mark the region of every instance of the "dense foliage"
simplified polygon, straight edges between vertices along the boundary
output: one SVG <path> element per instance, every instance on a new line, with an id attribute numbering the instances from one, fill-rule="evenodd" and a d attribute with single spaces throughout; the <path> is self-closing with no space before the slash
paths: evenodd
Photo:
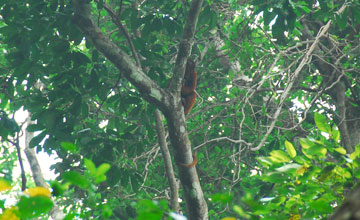
<path id="1" fill-rule="evenodd" d="M 231 217 L 247 219 L 326 219 L 343 200 L 359 180 L 360 152 L 360 63 L 360 5 L 358 1 L 317 0 L 222 1 L 203 1 L 190 57 L 197 62 L 198 82 L 196 104 L 186 121 L 189 138 L 198 160 L 196 168 L 207 205 L 210 220 Z M 190 1 L 154 1 L 102 0 L 90 1 L 92 19 L 104 34 L 132 59 L 118 65 L 126 66 L 121 70 L 99 51 L 95 42 L 89 41 L 76 25 L 74 19 L 74 1 L 0 0 L 0 99 L 1 175 L 0 190 L 9 191 L 8 183 L 19 184 L 13 177 L 13 168 L 16 162 L 16 147 L 24 130 L 35 134 L 28 147 L 62 158 L 51 167 L 60 176 L 51 182 L 52 193 L 58 206 L 65 210 L 68 220 L 76 216 L 82 219 L 160 219 L 164 216 L 180 219 L 180 214 L 171 211 L 167 202 L 171 196 L 162 154 L 159 147 L 154 118 L 155 104 L 145 99 L 141 90 L 128 80 L 126 71 L 135 65 L 164 90 L 173 74 L 186 19 L 191 6 Z M 47 219 L 47 212 L 51 207 L 49 198 L 29 195 L 17 199 L 14 206 L 5 206 L 5 198 L 0 204 L 3 215 L 12 210 L 20 217 L 29 218 L 40 215 Z M 29 125 L 15 121 L 15 113 L 22 109 L 28 111 L 34 124 Z M 34 198 L 45 205 L 32 207 L 35 211 L 28 213 L 28 209 Z M 185 205 L 181 202 L 181 211 L 187 216 Z M 31 180 L 26 187 L 33 187 Z M 165 127 L 170 124 L 164 120 Z M 184 192 L 180 190 L 180 199 Z"/>

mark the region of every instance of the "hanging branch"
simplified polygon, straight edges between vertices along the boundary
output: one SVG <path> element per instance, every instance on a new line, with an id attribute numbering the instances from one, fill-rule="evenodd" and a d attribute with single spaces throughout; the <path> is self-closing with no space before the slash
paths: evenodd
<path id="1" fill-rule="evenodd" d="M 104 8 L 109 14 L 110 15 L 113 22 L 123 33 L 130 47 L 137 66 L 141 68 L 141 63 L 137 53 L 136 52 L 135 47 L 131 39 L 131 37 L 130 35 L 122 23 L 119 16 L 104 2 L 102 3 Z M 96 2 L 99 2 L 99 0 L 96 0 Z M 119 6 L 122 7 L 122 4 Z M 121 9 L 120 10 L 121 12 Z"/>
<path id="2" fill-rule="evenodd" d="M 178 200 L 179 196 L 178 189 L 178 184 L 177 184 L 172 164 L 171 157 L 166 140 L 165 129 L 163 123 L 163 119 L 160 111 L 159 110 L 155 110 L 155 119 L 159 145 L 161 150 L 164 161 L 166 176 L 167 176 L 170 188 L 170 208 L 176 212 L 179 212 L 180 208 L 180 206 Z"/>

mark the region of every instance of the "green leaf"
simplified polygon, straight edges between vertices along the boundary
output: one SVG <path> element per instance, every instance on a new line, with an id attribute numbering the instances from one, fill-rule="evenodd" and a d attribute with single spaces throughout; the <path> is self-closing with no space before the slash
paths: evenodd
<path id="1" fill-rule="evenodd" d="M 42 113 L 40 118 L 39 116 L 38 123 L 46 127 L 46 129 L 50 131 L 54 130 L 57 125 L 57 121 L 58 113 L 56 110 L 51 109 L 47 110 Z"/>
<path id="2" fill-rule="evenodd" d="M 3 211 L 5 208 L 5 200 L 0 200 L 0 207 Z"/>
<path id="3" fill-rule="evenodd" d="M 310 13 L 311 11 L 311 9 L 307 7 L 306 6 L 304 2 L 304 5 L 299 4 L 298 7 L 302 9 L 302 11 L 303 9 L 305 13 Z"/>
<path id="4" fill-rule="evenodd" d="M 97 172 L 96 166 L 95 165 L 91 160 L 84 158 L 84 162 L 85 166 L 89 172 L 91 176 L 95 176 Z"/>
<path id="5" fill-rule="evenodd" d="M 17 205 L 19 212 L 21 218 L 34 218 L 38 217 L 43 214 L 47 214 L 51 209 L 53 205 L 51 199 L 47 197 L 41 196 L 30 197 L 22 196 L 19 201 Z"/>
<path id="6" fill-rule="evenodd" d="M 45 138 L 46 134 L 45 132 L 42 132 L 36 136 L 32 138 L 29 144 L 30 149 L 31 148 L 33 148 L 38 145 L 39 145 L 40 141 L 41 143 L 44 138 Z"/>
<path id="7" fill-rule="evenodd" d="M 77 172 L 74 171 L 64 172 L 63 177 L 64 179 L 72 184 L 79 186 L 81 188 L 86 188 L 89 184 L 89 183 L 88 179 L 84 177 L 84 176 Z"/>
<path id="8" fill-rule="evenodd" d="M 95 183 L 99 183 L 105 181 L 107 178 L 105 174 L 111 167 L 109 164 L 105 163 L 103 164 L 101 164 L 97 169 L 96 174 Z"/>
<path id="9" fill-rule="evenodd" d="M 59 196 L 63 195 L 63 194 L 68 187 L 67 184 L 62 184 L 57 181 L 50 181 L 50 185 L 52 189 L 52 195 L 55 196 Z"/>
<path id="10" fill-rule="evenodd" d="M 270 155 L 269 159 L 273 162 L 279 163 L 288 162 L 290 161 L 290 159 L 287 154 L 283 151 L 279 150 L 273 150 L 270 154 Z"/>
<path id="11" fill-rule="evenodd" d="M 303 149 L 309 149 L 311 147 L 315 145 L 312 141 L 307 138 L 300 138 L 300 145 L 301 145 Z"/>
<path id="12" fill-rule="evenodd" d="M 210 196 L 212 202 L 216 203 L 217 202 L 221 202 L 225 204 L 229 203 L 231 202 L 233 198 L 233 194 L 225 193 L 216 193 L 218 194 L 214 194 Z"/>
<path id="13" fill-rule="evenodd" d="M 291 158 L 294 158 L 296 155 L 296 151 L 291 142 L 285 141 L 285 145 L 287 152 Z"/>
<path id="14" fill-rule="evenodd" d="M 278 16 L 275 23 L 272 27 L 272 34 L 274 37 L 275 38 L 279 40 L 279 41 L 283 41 L 286 37 L 285 38 L 284 32 L 286 31 L 285 22 L 286 18 L 285 20 L 284 16 Z"/>
<path id="15" fill-rule="evenodd" d="M 333 209 L 330 204 L 329 201 L 328 201 L 324 199 L 320 199 L 316 200 L 312 202 L 310 202 L 309 207 L 310 207 L 315 210 L 317 210 L 317 212 L 326 213 L 331 213 Z"/>
<path id="16" fill-rule="evenodd" d="M 317 156 L 322 157 L 326 155 L 327 151 L 328 150 L 320 145 L 314 145 L 307 149 L 303 149 L 303 152 L 307 154 L 305 155 Z"/>
<path id="17" fill-rule="evenodd" d="M 270 159 L 269 159 L 265 157 L 258 157 L 256 158 L 260 164 L 266 167 L 268 167 L 272 165 L 273 165 L 273 164 Z"/>
<path id="18" fill-rule="evenodd" d="M 264 181 L 272 183 L 277 183 L 282 184 L 286 178 L 283 173 L 277 172 L 272 172 L 270 173 L 265 174 L 267 175 L 263 175 L 262 174 L 261 179 Z"/>
<path id="19" fill-rule="evenodd" d="M 315 113 L 314 118 L 316 125 L 320 131 L 325 132 L 329 134 L 331 134 L 331 128 L 326 119 L 326 117 L 316 112 Z"/>
<path id="20" fill-rule="evenodd" d="M 334 125 L 332 129 L 331 136 L 332 139 L 337 143 L 339 142 L 341 137 L 339 129 Z"/>
<path id="21" fill-rule="evenodd" d="M 278 196 L 273 200 L 271 201 L 273 204 L 280 205 L 284 203 L 287 199 L 285 196 Z"/>
<path id="22" fill-rule="evenodd" d="M 99 175 L 97 176 L 96 177 L 94 182 L 97 184 L 105 181 L 106 181 L 107 178 L 106 175 Z"/>
<path id="23" fill-rule="evenodd" d="M 91 60 L 84 54 L 80 52 L 73 52 L 72 54 L 71 52 L 71 57 L 74 62 L 78 65 L 83 65 L 91 62 Z"/>
<path id="24" fill-rule="evenodd" d="M 278 15 L 272 11 L 271 12 L 268 10 L 267 10 L 263 12 L 264 19 L 264 23 L 267 25 L 269 25 L 271 21 L 275 20 L 273 19 Z"/>
<path id="25" fill-rule="evenodd" d="M 356 158 L 360 158 L 360 144 L 359 144 L 355 146 L 355 148 L 354 152 L 350 154 L 350 159 L 355 160 Z"/>
<path id="26" fill-rule="evenodd" d="M 161 219 L 163 216 L 164 212 L 161 208 L 157 202 L 149 200 L 140 200 L 137 204 L 137 212 L 138 216 L 137 219 Z"/>
<path id="27" fill-rule="evenodd" d="M 74 144 L 70 142 L 61 142 L 61 147 L 64 149 L 73 153 L 76 153 L 78 151 L 78 147 Z"/>
<path id="28" fill-rule="evenodd" d="M 110 164 L 106 163 L 104 163 L 100 165 L 97 169 L 96 175 L 102 175 L 106 173 L 111 167 Z"/>
<path id="29" fill-rule="evenodd" d="M 4 112 L 0 110 L 0 135 L 4 138 L 2 139 L 7 139 L 7 137 L 8 135 L 13 136 L 15 136 L 15 133 L 19 131 L 20 131 L 20 129 L 15 120 L 11 118 L 8 118 L 8 115 Z"/>
<path id="30" fill-rule="evenodd" d="M 352 178 L 352 176 L 350 172 L 345 168 L 339 167 L 341 166 L 336 166 L 333 171 L 334 171 L 334 173 L 338 175 L 339 176 L 340 176 L 344 179 L 348 179 Z"/>
<path id="31" fill-rule="evenodd" d="M 311 155 L 307 154 L 306 149 L 302 149 L 303 154 L 308 158 L 311 159 L 314 157 Z"/>
<path id="32" fill-rule="evenodd" d="M 5 94 L 1 94 L 0 92 L 0 109 L 3 109 L 8 105 L 8 101 L 9 99 Z"/>
<path id="33" fill-rule="evenodd" d="M 118 168 L 117 166 L 112 166 L 108 174 L 107 175 L 107 184 L 111 187 L 118 183 L 121 179 L 125 172 L 123 171 L 126 169 L 122 168 Z"/>
<path id="34" fill-rule="evenodd" d="M 29 132 L 31 132 L 40 131 L 44 129 L 44 126 L 37 124 L 29 124 L 31 125 L 27 126 L 26 130 Z"/>
<path id="35" fill-rule="evenodd" d="M 301 165 L 294 163 L 290 163 L 292 164 L 287 164 L 281 167 L 276 168 L 277 171 L 280 172 L 286 172 L 290 171 L 295 173 L 297 169 L 298 170 L 301 166 Z"/>
<path id="36" fill-rule="evenodd" d="M 71 212 L 65 216 L 64 220 L 71 220 L 75 219 L 76 214 L 77 213 Z"/>
<path id="37" fill-rule="evenodd" d="M 249 219 L 251 216 L 244 211 L 240 206 L 236 205 L 233 207 L 233 208 L 235 212 L 239 215 L 244 218 Z"/>
<path id="38" fill-rule="evenodd" d="M 113 213 L 111 208 L 107 205 L 106 204 L 102 206 L 102 215 L 104 218 L 108 218 L 112 216 Z"/>

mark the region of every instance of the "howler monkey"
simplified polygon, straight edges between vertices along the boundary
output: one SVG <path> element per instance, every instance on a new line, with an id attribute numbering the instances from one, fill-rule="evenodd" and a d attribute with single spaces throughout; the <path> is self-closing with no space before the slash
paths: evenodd
<path id="1" fill-rule="evenodd" d="M 195 90 L 197 83 L 197 77 L 196 66 L 193 60 L 188 59 L 187 61 L 186 68 L 184 76 L 184 78 L 181 90 L 181 100 L 184 108 L 184 112 L 185 116 L 189 113 L 194 105 L 196 97 L 196 93 Z M 194 167 L 197 163 L 198 161 L 196 155 L 193 155 L 193 162 L 189 164 L 179 163 L 182 166 L 189 168 Z"/>
<path id="2" fill-rule="evenodd" d="M 184 108 L 184 112 L 185 116 L 188 114 L 194 105 L 196 97 L 195 89 L 197 84 L 197 77 L 196 66 L 193 60 L 188 59 L 187 61 L 184 79 L 181 91 L 181 100 Z"/>

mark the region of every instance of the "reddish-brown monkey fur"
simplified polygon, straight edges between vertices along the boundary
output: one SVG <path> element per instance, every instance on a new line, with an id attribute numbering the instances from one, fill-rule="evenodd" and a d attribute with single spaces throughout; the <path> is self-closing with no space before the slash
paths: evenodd
<path id="1" fill-rule="evenodd" d="M 191 60 L 189 59 L 187 62 L 184 78 L 184 79 L 181 91 L 181 97 L 182 103 L 184 107 L 184 112 L 185 116 L 190 112 L 195 103 L 196 95 L 195 90 L 197 83 L 197 76 L 196 67 L 195 63 Z"/>
<path id="2" fill-rule="evenodd" d="M 190 112 L 193 107 L 195 103 L 196 97 L 195 89 L 197 84 L 197 77 L 196 66 L 194 62 L 192 60 L 188 59 L 185 72 L 184 79 L 181 91 L 181 100 L 184 108 L 184 112 L 185 116 Z M 181 166 L 189 168 L 193 167 L 196 165 L 198 161 L 196 155 L 193 155 L 193 162 L 189 164 L 179 163 Z"/>
<path id="3" fill-rule="evenodd" d="M 191 155 L 193 156 L 193 162 L 189 164 L 179 163 L 181 166 L 189 168 L 193 167 L 197 164 L 198 160 L 195 154 Z"/>

